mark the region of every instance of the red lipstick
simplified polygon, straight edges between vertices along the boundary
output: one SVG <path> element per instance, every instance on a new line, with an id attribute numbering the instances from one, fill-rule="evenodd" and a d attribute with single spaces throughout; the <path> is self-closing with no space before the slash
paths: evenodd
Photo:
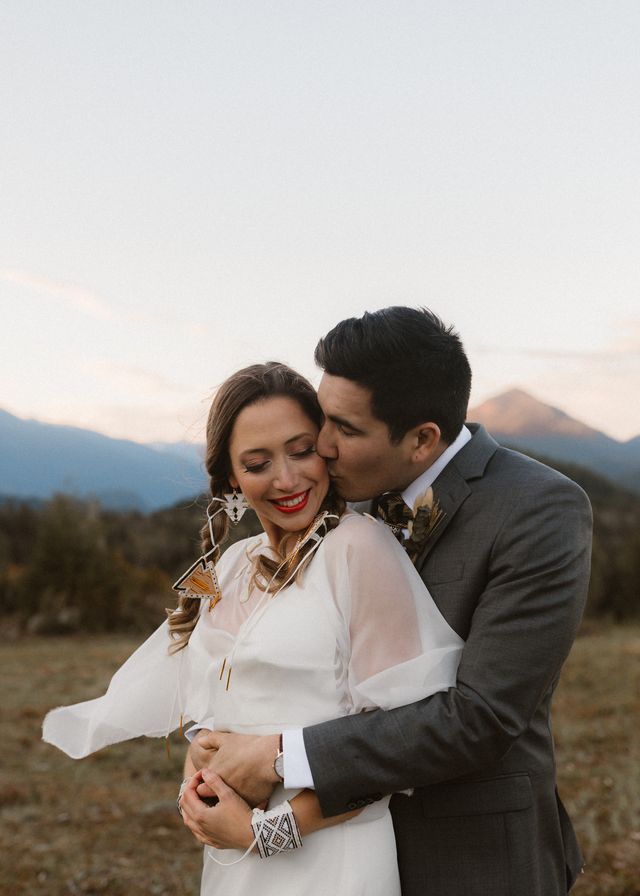
<path id="1" fill-rule="evenodd" d="M 277 509 L 283 513 L 290 514 L 295 513 L 305 508 L 308 502 L 310 491 L 311 489 L 292 495 L 282 497 L 278 499 L 270 499 L 270 501 Z M 282 502 L 294 502 L 287 506 L 283 506 Z"/>

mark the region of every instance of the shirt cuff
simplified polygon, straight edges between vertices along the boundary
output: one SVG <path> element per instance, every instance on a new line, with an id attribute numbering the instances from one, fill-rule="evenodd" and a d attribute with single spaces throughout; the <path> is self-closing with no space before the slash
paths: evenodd
<path id="1" fill-rule="evenodd" d="M 302 729 L 292 729 L 283 732 L 284 788 L 289 789 L 314 789 L 314 783 L 305 748 Z"/>
<path id="2" fill-rule="evenodd" d="M 196 734 L 201 730 L 205 729 L 208 730 L 213 730 L 214 724 L 213 718 L 209 718 L 200 723 L 195 724 L 183 732 L 185 738 L 191 743 Z"/>

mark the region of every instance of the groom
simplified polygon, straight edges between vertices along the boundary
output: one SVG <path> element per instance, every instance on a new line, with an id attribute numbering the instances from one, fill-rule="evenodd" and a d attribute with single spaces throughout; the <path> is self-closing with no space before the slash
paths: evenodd
<path id="1" fill-rule="evenodd" d="M 340 322 L 316 347 L 316 361 L 324 372 L 318 394 L 325 418 L 317 449 L 327 460 L 335 488 L 348 500 L 360 502 L 394 490 L 404 499 L 382 500 L 364 508 L 372 513 L 380 502 L 388 523 L 393 508 L 403 511 L 395 530 L 402 539 L 416 500 L 432 486 L 435 512 L 425 539 L 412 546 L 414 563 L 444 617 L 465 641 L 456 687 L 405 707 L 351 716 L 283 734 L 285 787 L 314 787 L 326 816 L 352 811 L 391 792 L 403 896 L 555 896 L 569 891 L 583 863 L 569 818 L 557 794 L 550 710 L 552 695 L 582 616 L 589 577 L 591 514 L 587 497 L 572 481 L 527 457 L 499 446 L 481 426 L 465 423 L 472 374 L 458 335 L 428 311 L 396 306 Z M 233 787 L 259 801 L 278 781 L 273 765 L 280 738 L 201 733 L 191 749 L 197 765 L 209 763 Z M 414 787 L 411 797 L 397 792 Z"/>

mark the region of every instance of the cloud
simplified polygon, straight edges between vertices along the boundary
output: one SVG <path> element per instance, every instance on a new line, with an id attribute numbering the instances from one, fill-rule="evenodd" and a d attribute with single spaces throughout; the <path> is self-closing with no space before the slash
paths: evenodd
<path id="1" fill-rule="evenodd" d="M 0 280 L 34 291 L 42 295 L 58 300 L 72 309 L 80 312 L 92 318 L 103 321 L 114 319 L 113 311 L 106 301 L 98 294 L 70 282 L 56 280 L 17 269 L 7 268 L 0 268 Z"/>
<path id="2" fill-rule="evenodd" d="M 107 359 L 97 359 L 92 362 L 84 364 L 85 370 L 95 374 L 104 379 L 114 388 L 119 388 L 134 394 L 142 394 L 163 397 L 169 394 L 193 395 L 192 387 L 180 384 L 167 378 L 158 372 L 133 365 L 120 364 Z"/>
<path id="3" fill-rule="evenodd" d="M 621 321 L 619 328 L 621 334 L 616 342 L 616 346 L 620 354 L 640 355 L 640 321 L 634 320 Z"/>
<path id="4" fill-rule="evenodd" d="M 164 314 L 158 315 L 130 305 L 126 310 L 116 310 L 100 294 L 69 281 L 58 280 L 14 268 L 0 268 L 0 281 L 26 289 L 45 297 L 57 300 L 69 308 L 95 320 L 102 321 L 115 321 L 140 330 L 153 331 L 169 334 L 174 338 L 178 333 L 182 338 L 190 340 L 201 336 L 203 324 L 178 316 Z"/>
<path id="5" fill-rule="evenodd" d="M 548 359 L 572 361 L 607 362 L 616 361 L 627 358 L 632 359 L 636 358 L 640 359 L 640 333 L 634 339 L 629 338 L 607 349 L 597 350 L 573 350 L 533 349 L 529 348 L 482 345 L 475 346 L 475 350 L 478 354 L 499 355 L 509 355 L 537 359 Z"/>
<path id="6" fill-rule="evenodd" d="M 111 404 L 103 404 L 97 407 L 86 408 L 75 415 L 81 421 L 74 424 L 107 434 L 112 437 L 132 440 L 144 443 L 157 442 L 188 442 L 199 445 L 204 443 L 205 439 L 206 416 L 197 405 L 184 402 L 168 408 L 161 408 L 152 404 L 142 403 L 135 406 L 124 407 Z"/>

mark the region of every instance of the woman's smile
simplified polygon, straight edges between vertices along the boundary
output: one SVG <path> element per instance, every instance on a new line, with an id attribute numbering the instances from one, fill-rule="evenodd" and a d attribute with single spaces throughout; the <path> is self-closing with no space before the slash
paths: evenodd
<path id="1" fill-rule="evenodd" d="M 289 514 L 298 512 L 306 507 L 308 502 L 309 496 L 311 490 L 307 489 L 306 491 L 276 499 L 269 499 L 281 512 Z"/>
<path id="2" fill-rule="evenodd" d="M 325 462 L 315 451 L 319 429 L 296 401 L 286 396 L 273 396 L 246 406 L 237 416 L 230 439 L 229 452 L 232 470 L 229 480 L 231 485 L 241 489 L 248 503 L 255 511 L 273 547 L 277 548 L 285 534 L 302 532 L 311 524 L 317 515 L 329 489 L 329 479 Z"/>

